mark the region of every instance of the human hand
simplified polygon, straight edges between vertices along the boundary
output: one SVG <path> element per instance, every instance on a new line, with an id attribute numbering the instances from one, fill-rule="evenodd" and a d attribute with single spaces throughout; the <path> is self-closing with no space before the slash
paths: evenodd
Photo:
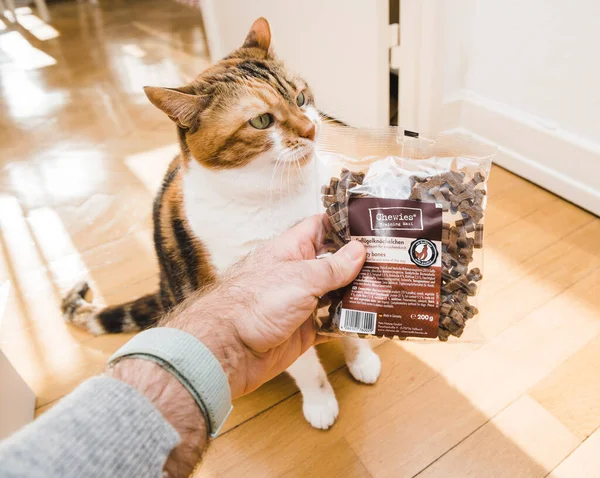
<path id="1" fill-rule="evenodd" d="M 354 240 L 333 255 L 318 260 L 316 256 L 325 252 L 321 237 L 326 225 L 324 216 L 315 216 L 305 220 L 282 235 L 268 242 L 234 266 L 208 291 L 190 298 L 170 313 L 160 322 L 161 326 L 178 328 L 192 334 L 204 343 L 219 361 L 228 377 L 233 399 L 248 393 L 286 369 L 317 340 L 313 317 L 320 297 L 351 282 L 358 274 L 365 260 L 365 248 Z M 128 383 L 146 396 L 175 428 L 181 437 L 181 443 L 173 449 L 165 466 L 166 475 L 174 477 L 188 476 L 199 459 L 207 438 L 204 418 L 193 398 L 175 377 L 155 363 L 142 359 L 135 358 L 120 361 L 107 371 L 108 375 Z"/>
<path id="2" fill-rule="evenodd" d="M 287 368 L 316 341 L 316 331 L 313 318 L 320 297 L 351 282 L 358 274 L 365 260 L 365 249 L 359 242 L 352 241 L 333 255 L 320 259 L 315 257 L 324 252 L 323 235 L 325 224 L 323 216 L 313 216 L 300 223 L 282 235 L 266 243 L 227 271 L 214 289 L 199 299 L 188 301 L 179 313 L 172 314 L 162 325 L 180 328 L 196 336 L 210 349 L 220 362 L 228 376 L 233 398 L 249 393 Z"/>

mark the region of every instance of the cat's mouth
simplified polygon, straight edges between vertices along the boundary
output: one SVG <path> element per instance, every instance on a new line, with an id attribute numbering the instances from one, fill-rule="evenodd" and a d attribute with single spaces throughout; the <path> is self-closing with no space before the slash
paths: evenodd
<path id="1" fill-rule="evenodd" d="M 308 145 L 297 148 L 291 150 L 283 154 L 279 160 L 281 163 L 292 166 L 298 166 L 302 167 L 307 165 L 311 163 L 314 157 L 315 147 L 312 145 Z"/>
<path id="2" fill-rule="evenodd" d="M 312 162 L 314 154 L 314 148 L 311 148 L 311 150 L 307 151 L 304 155 L 299 158 L 298 157 L 297 164 L 300 166 L 305 166 Z"/>

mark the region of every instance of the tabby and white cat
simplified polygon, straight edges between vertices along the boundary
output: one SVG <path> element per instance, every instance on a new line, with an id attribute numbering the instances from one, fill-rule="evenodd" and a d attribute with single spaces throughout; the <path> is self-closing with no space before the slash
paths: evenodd
<path id="1" fill-rule="evenodd" d="M 89 288 L 85 282 L 76 286 L 63 301 L 63 312 L 67 320 L 96 334 L 138 331 L 155 324 L 159 317 L 195 291 L 214 280 L 217 275 L 252 250 L 263 241 L 280 233 L 315 211 L 314 166 L 315 137 L 320 126 L 320 117 L 306 82 L 288 72 L 270 49 L 271 35 L 268 22 L 263 17 L 254 23 L 242 47 L 198 76 L 192 83 L 181 88 L 146 87 L 145 91 L 151 102 L 169 116 L 177 126 L 181 151 L 170 165 L 154 203 L 154 240 L 160 271 L 159 291 L 127 303 L 103 308 L 91 304 L 85 298 Z M 332 425 L 338 414 L 338 404 L 315 350 L 311 347 L 288 371 L 302 392 L 304 417 L 315 427 L 325 429 Z M 348 368 L 356 379 L 365 383 L 375 383 L 380 373 L 380 361 L 366 340 L 342 339 Z"/>

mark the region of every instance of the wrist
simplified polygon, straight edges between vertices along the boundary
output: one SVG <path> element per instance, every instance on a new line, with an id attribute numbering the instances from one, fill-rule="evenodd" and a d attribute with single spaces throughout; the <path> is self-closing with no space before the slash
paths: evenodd
<path id="1" fill-rule="evenodd" d="M 135 358 L 126 358 L 119 361 L 106 371 L 106 375 L 113 377 L 126 383 L 140 392 L 159 410 L 167 422 L 173 426 L 180 436 L 181 440 L 180 444 L 172 450 L 165 465 L 165 469 L 169 477 L 188 476 L 200 458 L 203 449 L 207 441 L 207 432 L 208 428 L 203 415 L 193 398 L 181 383 L 172 375 L 157 364 L 147 360 Z"/>

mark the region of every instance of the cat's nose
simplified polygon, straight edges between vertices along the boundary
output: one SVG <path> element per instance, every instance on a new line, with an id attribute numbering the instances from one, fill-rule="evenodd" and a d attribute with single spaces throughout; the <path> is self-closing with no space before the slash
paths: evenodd
<path id="1" fill-rule="evenodd" d="M 309 121 L 307 126 L 302 129 L 300 135 L 301 137 L 306 138 L 312 140 L 310 141 L 314 140 L 316 131 L 315 124 L 311 121 Z"/>

